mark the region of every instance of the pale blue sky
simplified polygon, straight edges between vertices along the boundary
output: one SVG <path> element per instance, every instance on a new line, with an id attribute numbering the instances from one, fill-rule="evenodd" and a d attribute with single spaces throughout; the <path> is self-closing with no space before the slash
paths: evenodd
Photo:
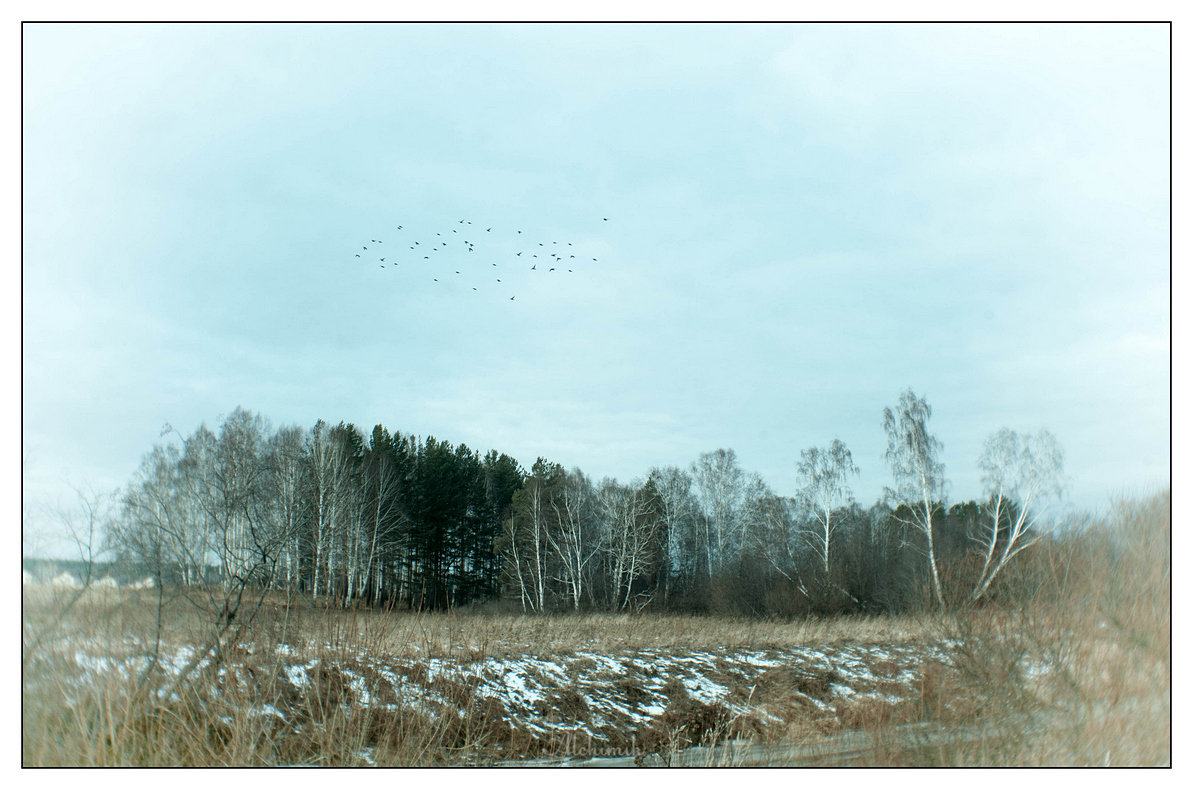
<path id="1" fill-rule="evenodd" d="M 782 494 L 791 494 L 798 450 L 842 438 L 862 470 L 853 490 L 868 506 L 888 482 L 880 413 L 909 385 L 932 403 L 954 500 L 980 496 L 975 459 L 984 437 L 999 427 L 1052 430 L 1066 450 L 1071 501 L 1094 509 L 1112 495 L 1169 481 L 1168 27 L 1160 25 L 832 26 L 29 25 L 24 28 L 24 450 L 26 496 L 53 499 L 65 479 L 106 489 L 126 481 L 167 420 L 186 433 L 242 404 L 281 424 L 347 420 L 507 451 L 528 466 L 538 455 L 624 480 L 728 446 Z M 462 216 L 495 229 L 474 255 L 451 254 L 478 283 L 488 259 L 507 267 L 503 292 L 432 280 L 413 260 L 395 270 L 353 256 L 363 244 L 448 233 Z M 568 240 L 601 260 L 564 277 L 515 268 L 513 227 L 537 239 Z"/>

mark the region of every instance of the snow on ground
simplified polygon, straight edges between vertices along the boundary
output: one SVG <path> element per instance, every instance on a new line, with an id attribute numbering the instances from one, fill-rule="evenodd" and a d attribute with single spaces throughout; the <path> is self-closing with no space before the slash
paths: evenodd
<path id="1" fill-rule="evenodd" d="M 767 667 L 774 667 L 783 666 L 783 661 L 776 658 L 771 658 L 762 653 L 752 652 L 741 653 L 741 659 L 752 666 Z"/>
<path id="2" fill-rule="evenodd" d="M 310 686 L 309 672 L 320 663 L 317 659 L 302 665 L 287 665 L 284 670 L 287 678 L 291 685 L 300 690 L 304 690 Z"/>
<path id="3" fill-rule="evenodd" d="M 368 706 L 372 704 L 372 696 L 368 689 L 362 676 L 348 669 L 340 669 L 341 675 L 349 679 L 351 689 L 355 694 L 358 702 L 364 706 Z"/>
<path id="4" fill-rule="evenodd" d="M 533 710 L 534 704 L 545 700 L 545 696 L 535 685 L 533 679 L 529 678 L 524 669 L 516 663 L 509 666 L 497 662 L 500 674 L 500 681 L 491 684 L 487 683 L 480 695 L 504 700 L 508 707 L 512 707 Z"/>
<path id="5" fill-rule="evenodd" d="M 708 704 L 716 702 L 727 696 L 730 690 L 726 687 L 698 674 L 693 677 L 683 677 L 681 682 L 690 697 L 702 703 Z"/>
<path id="6" fill-rule="evenodd" d="M 847 685 L 839 683 L 834 683 L 830 685 L 829 691 L 832 695 L 845 698 L 853 696 L 856 694 L 855 690 L 851 687 Z"/>
<path id="7" fill-rule="evenodd" d="M 613 657 L 603 654 L 587 652 L 578 652 L 574 654 L 580 658 L 589 660 L 594 662 L 608 672 L 614 674 L 620 674 L 625 671 L 622 663 Z M 696 660 L 698 659 L 692 658 L 686 660 Z"/>
<path id="8" fill-rule="evenodd" d="M 280 700 L 298 701 L 318 689 L 332 688 L 323 680 L 338 677 L 339 704 L 405 710 L 430 717 L 483 715 L 514 730 L 545 740 L 572 732 L 606 745 L 699 716 L 718 721 L 747 717 L 764 724 L 784 721 L 804 710 L 806 716 L 832 716 L 840 705 L 870 700 L 893 705 L 917 698 L 924 662 L 949 660 L 946 644 L 885 644 L 881 645 L 839 644 L 760 649 L 727 649 L 675 652 L 662 649 L 644 649 L 608 654 L 589 649 L 566 654 L 493 656 L 482 658 L 397 658 L 344 648 L 322 650 L 320 659 L 301 646 L 281 644 L 265 655 L 245 655 L 238 659 L 254 666 L 271 665 L 293 692 L 275 703 L 255 707 L 255 713 L 286 723 L 296 723 L 301 708 L 287 709 Z M 95 645 L 72 654 L 81 676 L 128 674 L 149 665 L 145 654 L 119 659 L 104 655 Z M 159 663 L 168 675 L 176 676 L 195 658 L 192 646 L 162 647 Z M 1025 670 L 1033 677 L 1049 670 L 1045 665 L 1030 665 Z M 236 685 L 242 685 L 242 672 L 233 671 Z"/>
<path id="9" fill-rule="evenodd" d="M 920 646 L 870 648 L 866 646 L 824 646 L 816 648 L 704 651 L 678 655 L 661 650 L 641 650 L 613 656 L 589 650 L 549 657 L 531 656 L 491 657 L 475 660 L 439 658 L 399 659 L 359 655 L 337 669 L 358 704 L 367 705 L 392 698 L 401 706 L 437 716 L 449 710 L 464 715 L 471 706 L 487 701 L 497 704 L 506 723 L 537 734 L 566 729 L 598 736 L 606 729 L 634 730 L 654 723 L 684 706 L 720 707 L 733 716 L 753 713 L 766 720 L 778 719 L 763 709 L 759 681 L 768 673 L 789 671 L 797 677 L 788 695 L 815 711 L 833 711 L 836 699 L 876 699 L 893 705 L 916 694 L 919 665 L 938 651 Z M 309 688 L 308 673 L 315 664 L 286 664 L 286 677 L 300 694 Z"/>

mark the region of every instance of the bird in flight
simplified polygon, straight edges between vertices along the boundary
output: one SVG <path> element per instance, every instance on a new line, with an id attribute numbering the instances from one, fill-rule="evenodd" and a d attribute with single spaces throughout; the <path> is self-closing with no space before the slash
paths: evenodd
<path id="1" fill-rule="evenodd" d="M 383 258 L 380 258 L 380 261 L 384 262 L 387 259 Z"/>
<path id="2" fill-rule="evenodd" d="M 608 218 L 603 218 L 603 221 L 608 221 Z"/>
<path id="3" fill-rule="evenodd" d="M 550 268 L 549 271 L 551 272 L 555 271 L 555 268 Z"/>
<path id="4" fill-rule="evenodd" d="M 537 264 L 536 264 L 531 267 L 531 270 L 535 270 L 537 266 Z"/>
<path id="5" fill-rule="evenodd" d="M 511 296 L 510 299 L 512 301 L 516 298 L 513 296 Z"/>
<path id="6" fill-rule="evenodd" d="M 518 234 L 522 234 L 522 231 L 520 230 L 517 231 Z"/>
<path id="7" fill-rule="evenodd" d="M 491 232 L 491 227 L 486 229 L 486 232 Z"/>
<path id="8" fill-rule="evenodd" d="M 403 226 L 399 225 L 398 227 L 397 225 L 397 230 L 402 230 L 403 228 Z"/>
<path id="9" fill-rule="evenodd" d="M 523 253 L 522 252 L 518 252 L 517 254 L 516 252 L 516 257 L 521 257 L 519 256 Z"/>

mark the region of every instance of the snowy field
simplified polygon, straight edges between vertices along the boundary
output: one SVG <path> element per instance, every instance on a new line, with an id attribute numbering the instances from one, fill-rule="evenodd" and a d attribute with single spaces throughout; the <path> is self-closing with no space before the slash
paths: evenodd
<path id="1" fill-rule="evenodd" d="M 1166 754 L 1167 691 L 1152 686 L 1164 664 L 1124 642 L 1120 632 L 1101 619 L 1079 633 L 1063 621 L 1018 620 L 1036 631 L 1020 631 L 1003 616 L 973 616 L 960 631 L 938 618 L 826 618 L 785 622 L 711 617 L 581 615 L 540 617 L 505 614 L 391 613 L 268 604 L 253 623 L 209 652 L 213 621 L 182 598 L 166 598 L 165 621 L 157 628 L 157 591 L 102 587 L 89 591 L 63 621 L 55 613 L 78 592 L 67 584 L 25 586 L 24 740 L 27 764 L 150 765 L 684 765 L 703 764 L 860 765 L 1029 764 L 1161 764 Z M 1151 735 L 1125 758 L 1109 751 L 1123 725 Z M 1062 732 L 1061 745 L 1041 748 L 1034 734 Z M 126 722 L 113 736 L 111 722 Z"/>
<path id="2" fill-rule="evenodd" d="M 204 677 L 207 659 L 194 668 L 213 689 L 234 688 L 243 693 L 270 677 L 273 691 L 266 699 L 254 691 L 255 706 L 245 713 L 270 729 L 311 727 L 313 709 L 333 705 L 348 710 L 374 709 L 401 717 L 419 717 L 432 723 L 468 721 L 485 734 L 478 744 L 484 763 L 555 755 L 580 760 L 596 755 L 636 755 L 732 738 L 777 739 L 793 731 L 830 732 L 855 710 L 905 721 L 913 719 L 922 699 L 925 668 L 949 665 L 949 644 L 923 642 L 903 645 L 828 644 L 767 649 L 642 649 L 624 652 L 580 650 L 554 655 L 509 655 L 466 658 L 385 656 L 335 645 L 278 645 L 271 650 L 243 643 L 233 659 Z M 65 655 L 72 676 L 65 686 L 81 691 L 117 679 L 123 683 L 146 672 L 151 658 L 133 653 L 117 660 L 107 651 L 75 646 Z M 158 694 L 169 693 L 170 679 L 193 662 L 193 645 L 171 645 L 160 650 Z"/>

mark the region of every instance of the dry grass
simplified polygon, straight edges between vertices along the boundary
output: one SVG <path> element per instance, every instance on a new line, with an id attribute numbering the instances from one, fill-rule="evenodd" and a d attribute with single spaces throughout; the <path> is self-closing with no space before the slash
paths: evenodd
<path id="1" fill-rule="evenodd" d="M 519 655 L 530 652 L 548 655 L 585 650 L 616 653 L 658 648 L 694 650 L 714 648 L 765 648 L 842 642 L 874 644 L 899 643 L 930 638 L 936 629 L 934 619 L 923 617 L 864 617 L 804 620 L 792 622 L 666 615 L 643 616 L 600 614 L 556 615 L 548 617 L 460 612 L 386 613 L 362 610 L 347 612 L 306 609 L 293 614 L 294 632 L 310 636 L 308 641 L 335 644 L 368 644 L 382 654 L 398 657 L 435 657 L 473 659 L 479 656 Z"/>
<path id="2" fill-rule="evenodd" d="M 944 728 L 958 730 L 980 724 L 982 736 L 969 739 L 941 739 L 931 748 L 900 748 L 885 722 L 863 724 L 883 746 L 869 764 L 891 765 L 1066 766 L 1166 766 L 1171 764 L 1171 508 L 1169 491 L 1143 501 L 1119 503 L 1108 517 L 1081 533 L 1036 552 L 1030 562 L 1018 567 L 1009 601 L 997 607 L 951 613 L 941 619 L 939 634 L 953 643 L 952 668 L 926 667 L 922 674 L 924 719 Z"/>
<path id="3" fill-rule="evenodd" d="M 299 693 L 285 678 L 271 640 L 287 626 L 264 616 L 243 642 L 224 645 L 217 658 L 179 685 L 168 672 L 143 673 L 133 658 L 145 655 L 152 638 L 127 627 L 144 627 L 148 607 L 138 594 L 112 611 L 110 600 L 82 600 L 57 637 L 27 659 L 24 676 L 23 764 L 33 766 L 100 766 L 433 765 L 468 745 L 471 735 L 457 724 L 431 721 L 417 713 L 349 705 L 345 678 L 338 668 L 346 642 L 326 643 L 310 652 L 321 661 L 310 687 Z M 73 650 L 101 645 L 114 666 L 128 659 L 132 670 L 94 673 L 79 684 Z M 177 616 L 163 655 L 176 645 L 201 644 L 206 636 L 201 618 Z M 107 621 L 95 617 L 96 611 L 121 615 Z"/>
<path id="4" fill-rule="evenodd" d="M 268 598 L 250 626 L 223 644 L 211 663 L 181 685 L 167 672 L 105 672 L 80 683 L 76 653 L 106 656 L 113 664 L 150 654 L 160 634 L 162 655 L 209 640 L 211 614 L 177 597 L 163 602 L 161 631 L 156 591 L 91 590 L 76 599 L 72 592 L 27 586 L 24 593 L 23 764 L 68 766 L 393 765 L 486 764 L 512 754 L 576 750 L 581 734 L 561 732 L 559 744 L 545 744 L 512 727 L 499 707 L 456 678 L 436 678 L 434 689 L 462 713 L 436 716 L 379 695 L 372 706 L 348 704 L 352 670 L 369 680 L 360 655 L 386 656 L 412 663 L 431 657 L 475 661 L 491 656 L 564 655 L 582 651 L 619 655 L 648 650 L 683 652 L 862 644 L 890 645 L 952 640 L 950 659 L 917 664 L 918 691 L 911 700 L 841 699 L 832 711 L 809 711 L 804 694 L 822 694 L 835 681 L 830 670 L 773 669 L 735 687 L 732 700 L 765 703 L 769 724 L 689 699 L 679 684 L 669 684 L 667 712 L 640 732 L 607 732 L 608 742 L 663 764 L 679 764 L 683 752 L 714 765 L 747 760 L 732 744 L 751 743 L 761 749 L 750 760 L 870 765 L 1168 765 L 1171 759 L 1169 496 L 1165 494 L 1143 503 L 1123 505 L 1107 522 L 1022 562 L 1001 605 L 939 617 L 843 618 L 789 622 L 703 617 L 594 615 L 531 617 L 481 612 L 399 613 L 330 610 Z M 563 687 L 545 702 L 541 715 L 584 715 L 585 697 Z M 290 645 L 289 663 L 318 661 L 309 686 L 299 690 L 287 680 L 278 644 Z M 629 703 L 641 690 L 628 678 L 613 692 Z M 812 742 L 823 743 L 823 752 L 799 751 Z M 872 666 L 879 677 L 897 668 Z"/>
<path id="5" fill-rule="evenodd" d="M 158 636 L 155 592 L 94 590 L 74 601 L 67 618 L 57 617 L 70 593 L 46 588 L 27 588 L 24 603 L 28 649 L 24 677 L 23 758 L 25 765 L 423 765 L 487 762 L 518 753 L 539 754 L 576 749 L 578 743 L 543 741 L 511 727 L 500 708 L 455 677 L 438 677 L 426 685 L 465 713 L 435 718 L 400 705 L 393 697 L 375 696 L 375 707 L 352 706 L 347 671 L 371 681 L 359 656 L 383 656 L 412 663 L 415 683 L 420 660 L 435 657 L 475 662 L 488 656 L 561 655 L 584 651 L 622 655 L 645 650 L 676 651 L 781 648 L 809 645 L 907 642 L 927 639 L 932 621 L 913 618 L 855 618 L 778 622 L 699 617 L 587 615 L 542 617 L 460 612 L 414 614 L 314 608 L 305 602 L 287 608 L 284 601 L 268 599 L 249 629 L 221 649 L 220 659 L 179 687 L 168 672 L 144 676 L 138 669 L 100 674 L 102 682 L 78 683 L 78 653 L 133 665 L 152 651 Z M 737 737 L 777 737 L 721 707 L 687 699 L 680 686 L 665 716 L 641 732 L 610 729 L 600 733 L 605 742 L 627 752 L 660 754 Z M 164 657 L 206 642 L 211 630 L 209 615 L 177 598 L 163 607 L 160 652 Z M 317 662 L 310 687 L 299 694 L 287 680 L 275 646 L 287 644 L 286 663 Z M 547 700 L 540 714 L 546 717 L 584 708 L 584 698 L 565 688 Z M 793 690 L 823 694 L 832 678 L 811 672 L 793 679 Z M 635 703 L 636 681 L 611 679 L 609 684 L 626 703 Z M 774 678 L 768 678 L 758 696 L 783 697 Z M 270 707 L 284 712 L 285 719 L 254 713 Z M 806 709 L 792 705 L 792 718 L 806 718 Z"/>

